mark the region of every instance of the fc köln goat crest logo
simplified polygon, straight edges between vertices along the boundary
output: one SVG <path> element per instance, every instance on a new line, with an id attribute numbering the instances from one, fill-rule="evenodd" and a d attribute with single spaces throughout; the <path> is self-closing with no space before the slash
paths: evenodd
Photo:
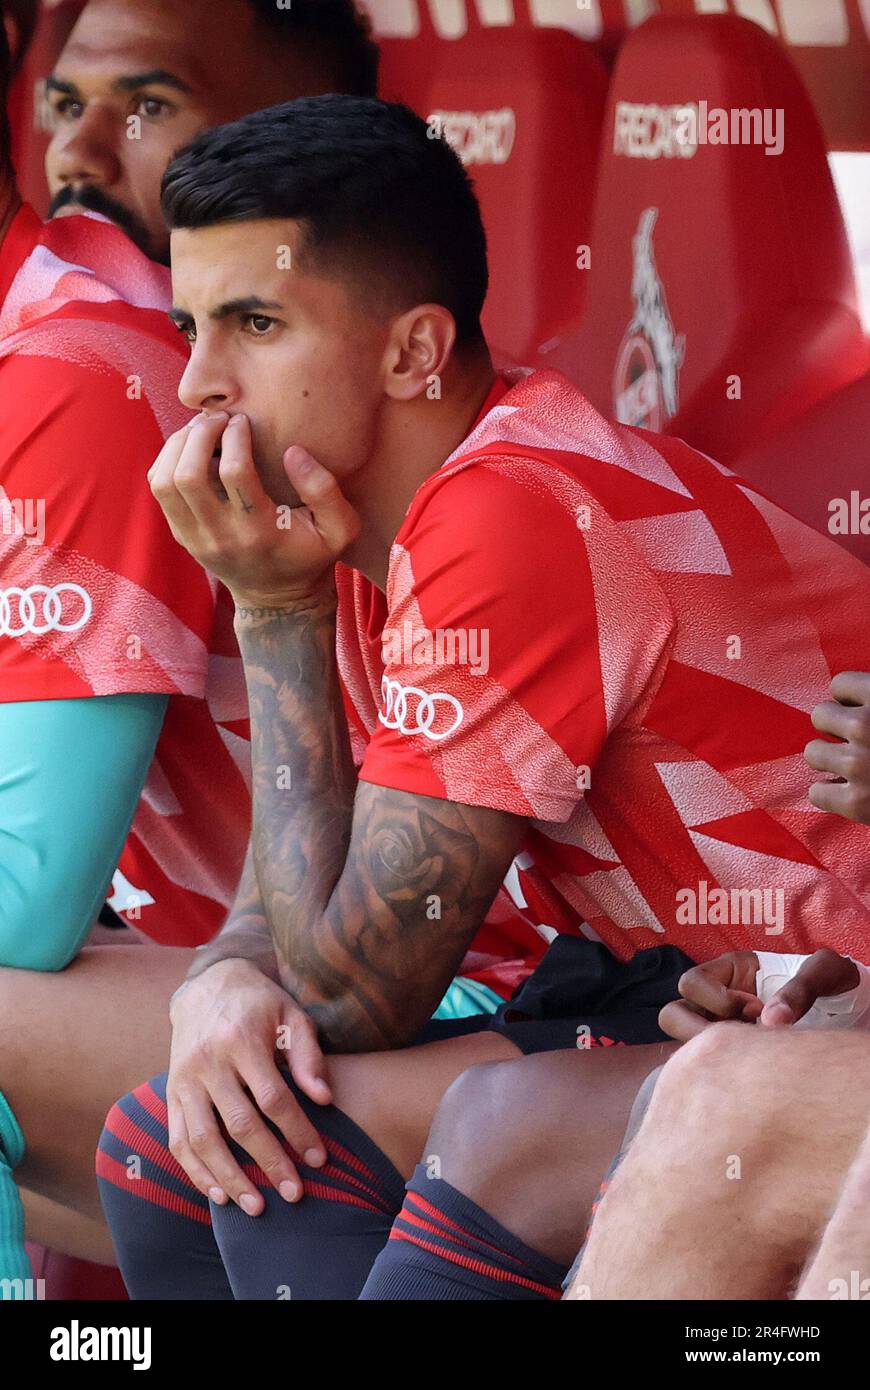
<path id="1" fill-rule="evenodd" d="M 621 423 L 658 431 L 678 412 L 679 374 L 685 351 L 685 336 L 675 334 L 662 283 L 655 262 L 652 237 L 658 214 L 658 208 L 648 208 L 642 213 L 633 241 L 632 297 L 634 302 L 634 314 L 620 345 L 613 380 L 614 417 Z"/>

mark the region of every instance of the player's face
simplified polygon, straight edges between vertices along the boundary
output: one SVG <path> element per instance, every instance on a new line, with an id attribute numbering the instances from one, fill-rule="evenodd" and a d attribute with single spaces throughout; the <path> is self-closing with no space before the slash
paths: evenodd
<path id="1" fill-rule="evenodd" d="M 90 0 L 75 26 L 47 85 L 54 131 L 46 159 L 46 172 L 52 199 L 50 214 L 82 211 L 83 206 L 112 218 L 153 259 L 169 263 L 169 240 L 160 209 L 160 186 L 163 173 L 173 156 L 202 130 L 313 89 L 285 57 L 279 69 L 275 56 L 263 53 L 259 34 L 253 27 L 254 10 L 245 0 Z"/>
<path id="2" fill-rule="evenodd" d="M 173 318 L 191 342 L 191 357 L 179 389 L 180 400 L 191 409 L 246 414 L 251 421 L 255 463 L 266 488 L 275 501 L 293 504 L 298 500 L 283 471 L 283 454 L 290 445 L 302 445 L 338 478 L 348 480 L 374 453 L 383 396 L 383 369 L 390 325 L 370 316 L 343 282 L 293 268 L 300 230 L 293 222 L 264 220 L 172 232 Z"/>

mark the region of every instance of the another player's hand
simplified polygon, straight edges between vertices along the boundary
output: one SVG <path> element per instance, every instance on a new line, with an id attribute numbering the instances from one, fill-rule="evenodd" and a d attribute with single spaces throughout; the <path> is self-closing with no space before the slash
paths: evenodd
<path id="1" fill-rule="evenodd" d="M 841 994 L 856 988 L 861 977 L 854 962 L 827 948 L 822 948 L 809 956 L 798 972 L 765 1004 L 758 1021 L 765 1027 L 779 1027 L 791 1025 L 803 1017 L 818 999 Z"/>
<path id="2" fill-rule="evenodd" d="M 164 511 L 174 536 L 204 567 L 223 581 L 240 607 L 283 607 L 305 602 L 331 583 L 332 566 L 359 533 L 360 519 L 331 474 L 302 448 L 289 448 L 284 455 L 284 469 L 302 504 L 296 508 L 278 507 L 263 488 L 253 460 L 250 424 L 246 415 L 201 415 L 169 438 L 148 474 L 152 492 Z M 214 457 L 220 443 L 220 460 Z"/>
<path id="3" fill-rule="evenodd" d="M 265 1200 L 238 1164 L 220 1127 L 256 1162 L 285 1200 L 296 1201 L 302 1194 L 302 1183 L 294 1163 L 263 1117 L 267 1117 L 309 1166 L 319 1166 L 327 1161 L 323 1143 L 282 1077 L 275 1052 L 303 1092 L 318 1104 L 330 1104 L 331 1094 L 316 1031 L 309 1017 L 284 990 L 245 960 L 225 960 L 214 965 L 190 982 L 175 998 L 171 1009 L 172 1037 L 167 1093 L 169 1149 L 201 1193 L 221 1204 L 228 1196 L 250 1215 L 261 1214 Z"/>
<path id="4" fill-rule="evenodd" d="M 749 951 L 731 952 L 692 968 L 681 977 L 678 987 L 681 998 L 666 1005 L 659 1014 L 659 1025 L 667 1035 L 681 1041 L 687 1041 L 717 1021 L 728 1019 L 760 1024 L 765 1027 L 779 1027 L 791 1025 L 803 1017 L 818 999 L 843 993 L 856 987 L 859 981 L 858 969 L 853 962 L 828 949 L 821 949 L 808 957 L 797 973 L 765 1004 L 757 997 L 755 984 L 759 963 L 756 953 Z"/>
<path id="5" fill-rule="evenodd" d="M 678 988 L 681 998 L 666 1005 L 659 1014 L 659 1026 L 667 1035 L 680 1041 L 687 1041 L 716 1021 L 731 1019 L 755 1022 L 761 1014 L 762 1005 L 755 992 L 755 981 L 760 962 L 753 951 L 734 951 L 691 968 L 679 979 Z"/>
<path id="6" fill-rule="evenodd" d="M 843 741 L 836 743 L 820 739 L 810 741 L 803 753 L 807 761 L 815 771 L 832 774 L 836 780 L 815 782 L 809 789 L 809 800 L 819 809 L 836 813 L 848 819 L 870 825 L 870 673 L 844 672 L 835 677 L 830 686 L 834 700 L 818 705 L 812 712 L 812 722 L 816 729 Z"/>

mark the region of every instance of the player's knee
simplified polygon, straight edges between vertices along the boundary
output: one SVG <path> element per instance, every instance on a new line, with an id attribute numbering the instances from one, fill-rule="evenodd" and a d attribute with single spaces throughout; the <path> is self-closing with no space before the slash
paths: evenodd
<path id="1" fill-rule="evenodd" d="M 697 1108 L 699 1115 L 703 1110 L 700 1099 L 715 1094 L 722 1099 L 728 1093 L 735 1074 L 751 1066 L 758 1051 L 758 1031 L 742 1023 L 724 1022 L 712 1025 L 676 1051 L 664 1066 L 654 1091 L 655 1109 L 661 1111 L 676 1104 L 683 1107 L 694 1099 L 699 1101 Z"/>
<path id="2" fill-rule="evenodd" d="M 656 1162 L 667 1161 L 667 1154 L 680 1155 L 689 1148 L 695 1152 L 720 1148 L 724 1137 L 745 1147 L 764 1131 L 763 1116 L 746 1103 L 748 1085 L 760 1059 L 758 1031 L 740 1023 L 722 1023 L 709 1028 L 678 1050 L 667 1062 L 656 1079 L 636 1142 L 648 1156 L 657 1155 Z"/>
<path id="3" fill-rule="evenodd" d="M 529 1143 L 535 1142 L 536 1128 L 532 1119 L 536 1088 L 526 1069 L 514 1060 L 479 1064 L 468 1069 L 454 1081 L 442 1099 L 431 1128 L 424 1160 L 433 1174 L 441 1177 L 475 1200 L 485 1204 L 486 1193 L 508 1161 L 513 1168 L 525 1161 Z"/>

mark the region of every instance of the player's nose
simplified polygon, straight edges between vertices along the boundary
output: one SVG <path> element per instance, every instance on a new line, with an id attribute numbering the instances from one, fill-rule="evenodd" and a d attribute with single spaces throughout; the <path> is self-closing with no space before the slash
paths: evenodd
<path id="1" fill-rule="evenodd" d="M 115 125 L 106 115 L 92 111 L 86 113 L 71 132 L 54 137 L 47 163 L 54 191 L 69 185 L 88 184 L 110 187 L 120 179 L 122 166 L 117 147 Z"/>
<path id="2" fill-rule="evenodd" d="M 194 411 L 228 410 L 235 398 L 231 385 L 223 376 L 215 359 L 198 350 L 195 343 L 189 360 L 179 384 L 178 395 L 182 404 Z"/>

